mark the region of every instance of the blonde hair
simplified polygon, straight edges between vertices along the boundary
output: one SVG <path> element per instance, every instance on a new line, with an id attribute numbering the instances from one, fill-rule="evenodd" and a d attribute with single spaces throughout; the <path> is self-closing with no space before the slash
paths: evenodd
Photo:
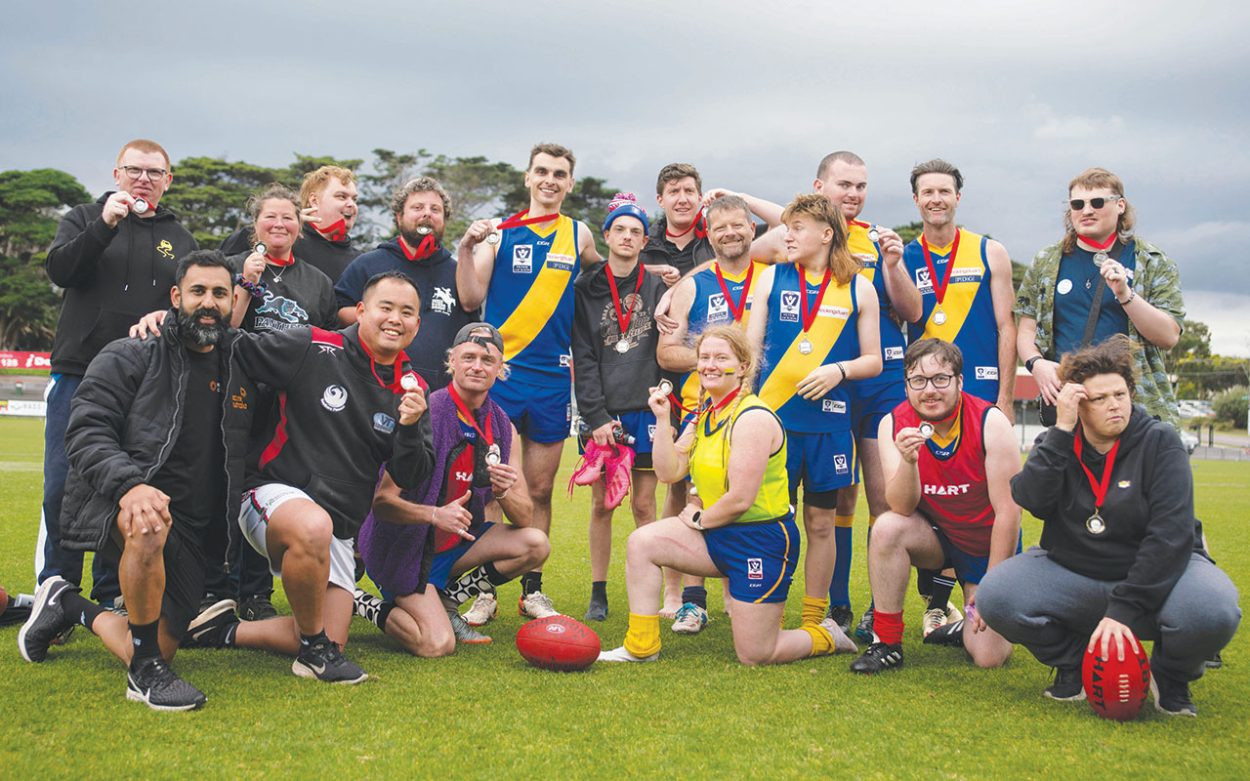
<path id="1" fill-rule="evenodd" d="M 793 201 L 785 207 L 781 217 L 782 224 L 787 223 L 797 216 L 806 216 L 816 221 L 828 224 L 833 230 L 833 240 L 829 252 L 828 261 L 833 276 L 840 285 L 845 285 L 852 281 L 861 268 L 861 262 L 850 253 L 848 246 L 848 228 L 841 210 L 833 206 L 825 195 L 817 193 L 798 194 Z"/>
<path id="2" fill-rule="evenodd" d="M 1124 196 L 1124 189 L 1122 181 L 1116 174 L 1099 167 L 1093 167 L 1082 172 L 1070 182 L 1068 190 L 1070 199 L 1072 190 L 1078 187 L 1091 190 L 1105 188 L 1111 191 L 1116 198 L 1125 200 L 1125 211 L 1118 217 L 1117 230 L 1120 234 L 1131 234 L 1136 222 L 1135 209 Z M 1071 217 L 1071 209 L 1065 203 L 1063 218 L 1065 233 L 1061 248 L 1063 254 L 1071 253 L 1076 249 L 1077 236 Z"/>
<path id="3" fill-rule="evenodd" d="M 698 336 L 694 347 L 696 355 L 704 342 L 709 339 L 716 338 L 726 342 L 737 360 L 745 366 L 739 377 L 739 391 L 725 419 L 733 420 L 746 397 L 752 393 L 753 383 L 758 365 L 757 355 L 750 342 L 743 328 L 737 325 L 718 325 L 707 328 Z M 695 450 L 700 434 L 701 414 L 697 414 L 694 423 L 694 435 L 688 448 L 683 451 L 687 455 Z M 722 441 L 722 464 L 727 466 L 729 439 L 727 435 Z M 700 399 L 703 395 L 700 388 Z"/>
<path id="4" fill-rule="evenodd" d="M 310 204 L 311 194 L 322 192 L 332 178 L 337 179 L 345 184 L 355 184 L 357 180 L 354 172 L 346 168 L 326 165 L 319 168 L 305 175 L 299 193 L 299 200 L 302 207 L 307 208 Z"/>
<path id="5" fill-rule="evenodd" d="M 280 183 L 271 183 L 262 190 L 249 198 L 245 208 L 251 219 L 251 241 L 254 246 L 259 240 L 256 229 L 257 220 L 265 203 L 272 200 L 288 201 L 294 209 L 297 221 L 302 229 L 304 221 L 298 197 L 292 190 Z"/>

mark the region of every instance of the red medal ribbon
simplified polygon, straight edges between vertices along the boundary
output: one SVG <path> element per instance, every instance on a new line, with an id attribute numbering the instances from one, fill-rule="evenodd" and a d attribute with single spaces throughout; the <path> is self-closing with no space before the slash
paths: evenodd
<path id="1" fill-rule="evenodd" d="M 740 300 L 735 304 L 729 291 L 719 263 L 714 265 L 718 282 L 735 323 L 740 322 L 745 312 L 746 303 L 748 299 L 754 271 L 754 263 L 750 261 Z"/>
<path id="2" fill-rule="evenodd" d="M 815 305 L 809 310 L 806 274 L 806 269 L 799 265 L 802 314 L 802 331 L 806 334 L 815 320 L 832 276 L 831 267 L 827 267 L 816 297 Z"/>
<path id="3" fill-rule="evenodd" d="M 561 216 L 558 212 L 554 214 L 537 217 L 525 217 L 528 213 L 528 208 L 505 219 L 495 227 L 497 231 L 501 231 L 517 227 L 521 227 L 533 224 L 552 221 L 557 219 Z"/>
<path id="4" fill-rule="evenodd" d="M 847 218 L 846 221 L 848 228 L 848 232 L 851 227 L 857 226 L 866 229 L 871 229 L 871 224 L 851 218 Z"/>
<path id="5" fill-rule="evenodd" d="M 323 228 L 313 223 L 313 227 L 321 234 L 331 241 L 344 241 L 347 237 L 347 227 L 344 219 L 340 218 L 339 220 L 332 224 Z"/>
<path id="6" fill-rule="evenodd" d="M 724 397 L 720 402 L 712 405 L 710 397 L 705 404 L 705 412 L 707 416 L 707 425 L 710 427 L 714 425 L 716 413 L 720 411 L 736 398 L 741 389 L 740 385 Z"/>
<path id="7" fill-rule="evenodd" d="M 1078 427 L 1074 441 L 1074 449 L 1078 462 L 1087 476 L 1094 496 L 1096 512 L 1101 509 L 1106 497 L 1110 484 L 1112 472 L 1120 444 L 1119 438 L 1107 453 L 1101 480 L 1097 480 L 1091 470 L 1082 460 L 1083 446 L 1083 435 Z"/>
<path id="8" fill-rule="evenodd" d="M 673 233 L 669 231 L 666 223 L 665 232 L 666 237 L 671 239 L 680 238 L 691 232 L 693 230 L 696 238 L 706 238 L 707 234 L 706 224 L 704 211 L 701 209 L 696 218 L 688 228 L 678 233 Z"/>
<path id="9" fill-rule="evenodd" d="M 1118 239 L 1118 231 L 1113 231 L 1107 239 L 1103 242 L 1099 242 L 1090 238 L 1082 236 L 1078 236 L 1079 240 L 1099 251 L 1104 251 L 1113 246 Z"/>
<path id="10" fill-rule="evenodd" d="M 620 297 L 613 273 L 606 264 L 604 269 L 609 285 L 617 317 L 621 335 L 625 336 L 629 323 L 632 318 L 632 308 L 627 311 L 622 311 Z M 640 290 L 645 272 L 645 266 L 638 264 L 638 276 L 634 293 L 636 297 Z"/>
<path id="11" fill-rule="evenodd" d="M 402 236 L 399 237 L 399 244 L 407 260 L 412 261 L 418 261 L 426 259 L 433 255 L 439 246 L 438 241 L 434 234 L 431 233 L 424 236 L 415 249 L 410 249 L 408 244 Z"/>
<path id="12" fill-rule="evenodd" d="M 699 405 L 689 408 L 682 404 L 681 400 L 676 393 L 676 389 L 671 393 L 667 395 L 671 405 L 679 409 L 684 413 L 699 413 Z"/>
<path id="13" fill-rule="evenodd" d="M 294 256 L 292 253 L 287 259 L 280 259 L 267 254 L 264 257 L 267 262 L 280 267 L 287 267 L 292 265 L 296 261 Z"/>
<path id="14" fill-rule="evenodd" d="M 447 389 L 451 399 L 462 417 L 478 434 L 485 446 L 493 445 L 491 418 L 488 410 L 484 418 L 484 429 L 478 425 L 475 417 L 458 393 L 453 382 L 448 384 Z"/>
<path id="15" fill-rule="evenodd" d="M 958 228 L 948 256 L 947 266 L 942 280 L 939 285 L 936 269 L 930 253 L 930 248 L 922 233 L 920 240 L 926 264 L 929 271 L 936 299 L 939 306 L 943 303 L 945 294 L 956 259 L 961 232 Z"/>

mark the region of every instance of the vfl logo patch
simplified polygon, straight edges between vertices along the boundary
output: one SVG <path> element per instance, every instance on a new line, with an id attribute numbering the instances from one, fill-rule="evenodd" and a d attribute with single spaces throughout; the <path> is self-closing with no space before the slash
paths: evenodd
<path id="1" fill-rule="evenodd" d="M 386 413 L 379 412 L 374 414 L 373 419 L 373 428 L 381 433 L 389 435 L 394 432 L 396 424 L 396 420 Z"/>
<path id="2" fill-rule="evenodd" d="M 654 437 L 656 428 L 656 424 L 648 424 L 648 441 L 654 442 Z"/>
<path id="3" fill-rule="evenodd" d="M 883 356 L 885 360 L 902 360 L 904 357 L 904 348 L 900 346 L 891 346 L 884 349 Z"/>
<path id="4" fill-rule="evenodd" d="M 346 389 L 338 385 L 330 385 L 324 390 L 321 403 L 324 408 L 332 412 L 339 412 L 346 406 L 348 395 Z"/>
<path id="5" fill-rule="evenodd" d="M 978 380 L 999 380 L 999 371 L 997 367 L 981 366 L 977 366 L 975 369 L 975 378 Z"/>
<path id="6" fill-rule="evenodd" d="M 933 288 L 931 277 L 927 268 L 916 270 L 916 282 L 918 290 L 922 293 L 927 292 L 932 292 Z"/>
<path id="7" fill-rule="evenodd" d="M 845 414 L 847 410 L 846 402 L 842 400 L 828 399 L 822 400 L 822 412 L 828 412 L 838 414 Z"/>
<path id="8" fill-rule="evenodd" d="M 716 293 L 709 295 L 707 303 L 707 320 L 709 323 L 729 319 L 729 309 L 723 293 Z"/>
<path id="9" fill-rule="evenodd" d="M 747 568 L 747 577 L 751 580 L 762 580 L 764 576 L 763 567 L 763 562 L 761 558 L 749 558 L 746 560 Z"/>
<path id="10" fill-rule="evenodd" d="M 559 366 L 562 368 L 569 368 L 571 365 L 571 356 L 567 354 L 561 354 L 559 357 Z"/>
<path id="11" fill-rule="evenodd" d="M 450 287 L 440 287 L 436 286 L 431 297 L 431 311 L 437 313 L 450 316 L 454 309 L 455 301 Z"/>
<path id="12" fill-rule="evenodd" d="M 512 269 L 514 273 L 532 274 L 532 265 L 533 249 L 532 245 L 515 245 L 513 248 Z"/>
<path id="13" fill-rule="evenodd" d="M 799 317 L 800 297 L 798 291 L 782 291 L 780 301 L 781 304 L 779 316 L 780 321 L 785 322 L 799 322 Z"/>
<path id="14" fill-rule="evenodd" d="M 166 239 L 159 242 L 156 248 L 157 252 L 167 259 L 174 259 L 174 255 L 172 245 L 170 241 Z"/>
<path id="15" fill-rule="evenodd" d="M 834 457 L 835 472 L 839 474 L 845 474 L 849 471 L 848 466 L 848 460 L 846 456 L 842 454 L 839 454 Z"/>

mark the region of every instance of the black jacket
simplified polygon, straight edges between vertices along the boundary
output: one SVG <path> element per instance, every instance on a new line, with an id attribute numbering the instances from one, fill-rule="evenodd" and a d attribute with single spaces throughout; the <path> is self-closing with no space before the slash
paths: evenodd
<path id="1" fill-rule="evenodd" d="M 299 237 L 293 247 L 293 252 L 297 258 L 320 270 L 334 283 L 355 257 L 359 254 L 348 238 L 334 242 L 321 234 L 310 224 L 305 224 Z M 238 229 L 224 240 L 219 248 L 227 256 L 252 251 L 252 229 L 250 225 Z"/>
<path id="2" fill-rule="evenodd" d="M 675 267 L 684 275 L 700 264 L 715 257 L 714 251 L 706 237 L 701 238 L 697 236 L 680 249 L 666 237 L 666 218 L 662 212 L 652 224 L 648 243 L 641 252 L 640 262 L 647 265 L 669 264 Z"/>
<path id="3" fill-rule="evenodd" d="M 575 308 L 572 346 L 574 369 L 574 386 L 579 414 L 592 429 L 610 422 L 617 413 L 647 409 L 648 388 L 656 385 L 661 377 L 656 356 L 660 334 L 654 320 L 655 306 L 668 288 L 656 274 L 645 274 L 637 296 L 633 295 L 642 263 L 625 279 L 615 279 L 622 309 L 630 310 L 628 331 L 622 336 L 616 309 L 607 280 L 608 267 L 605 261 L 589 272 L 581 274 L 575 282 Z M 631 346 L 626 353 L 617 353 L 616 344 L 623 339 Z"/>
<path id="4" fill-rule="evenodd" d="M 185 408 L 188 363 L 173 312 L 166 317 L 160 339 L 119 339 L 107 345 L 91 363 L 72 402 L 66 437 L 66 451 L 70 466 L 61 515 L 62 543 L 70 550 L 100 550 L 115 526 L 119 499 L 134 486 L 151 481 L 164 464 L 178 438 L 185 415 L 197 412 Z M 230 535 L 237 531 L 238 502 L 229 498 L 241 496 L 244 459 L 255 387 L 239 371 L 230 369 L 229 354 L 242 332 L 231 332 L 217 350 L 227 391 L 222 395 L 226 485 L 222 519 Z"/>
<path id="5" fill-rule="evenodd" d="M 1143 407 L 1135 405 L 1119 446 L 1104 505 L 1100 511 L 1107 530 L 1097 537 L 1086 530 L 1086 521 L 1095 510 L 1093 490 L 1074 452 L 1074 434 L 1052 427 L 1039 436 L 1023 470 L 1011 480 L 1014 501 L 1045 523 L 1040 543 L 1053 561 L 1074 572 L 1101 581 L 1121 581 L 1112 592 L 1106 615 L 1126 625 L 1141 616 L 1157 611 L 1185 570 L 1193 552 L 1203 553 L 1200 524 L 1194 518 L 1192 476 L 1188 456 L 1174 428 L 1151 417 Z M 1102 478 L 1105 457 L 1087 444 L 1083 449 L 1085 462 L 1097 480 Z"/>
<path id="6" fill-rule="evenodd" d="M 153 216 L 144 219 L 130 214 L 111 229 L 102 219 L 103 204 L 112 193 L 106 193 L 94 203 L 75 206 L 61 220 L 46 259 L 46 270 L 51 281 L 65 290 L 51 358 L 51 371 L 83 376 L 89 363 L 106 344 L 127 334 L 129 327 L 149 312 L 167 307 L 178 259 L 198 248 L 193 236 L 178 223 L 175 213 L 159 204 Z"/>

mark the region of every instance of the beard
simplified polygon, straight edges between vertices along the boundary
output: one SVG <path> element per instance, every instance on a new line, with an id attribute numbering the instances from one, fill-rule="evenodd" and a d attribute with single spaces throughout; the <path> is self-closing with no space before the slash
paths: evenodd
<path id="1" fill-rule="evenodd" d="M 410 247 L 416 248 L 425 240 L 427 236 L 433 236 L 436 243 L 441 246 L 443 236 L 443 232 L 435 228 L 432 224 L 424 222 L 419 222 L 414 224 L 401 226 L 399 228 L 399 233 Z M 424 234 L 419 232 L 419 228 L 428 228 L 432 233 Z"/>
<path id="2" fill-rule="evenodd" d="M 217 345 L 225 334 L 226 329 L 224 316 L 217 310 L 209 308 L 201 308 L 189 313 L 179 310 L 179 327 L 183 340 L 188 344 L 201 347 Z M 201 318 L 211 318 L 213 323 L 207 324 L 201 323 Z"/>

